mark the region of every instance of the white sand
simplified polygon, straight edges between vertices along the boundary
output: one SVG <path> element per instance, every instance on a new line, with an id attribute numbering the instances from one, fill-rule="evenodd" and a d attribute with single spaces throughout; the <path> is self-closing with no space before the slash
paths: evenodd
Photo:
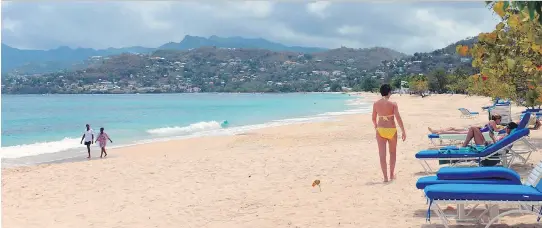
<path id="1" fill-rule="evenodd" d="M 393 95 L 392 100 L 397 101 L 404 120 L 408 136 L 407 141 L 398 144 L 397 175 L 398 179 L 388 184 L 383 184 L 370 114 L 343 116 L 336 122 L 311 123 L 268 128 L 236 136 L 209 137 L 156 143 L 110 150 L 110 158 L 79 162 L 4 169 L 2 180 L 2 197 L 3 227 L 56 227 L 189 227 L 194 228 L 211 227 L 434 227 L 426 222 L 427 204 L 422 192 L 414 187 L 416 180 L 423 175 L 422 168 L 414 157 L 415 153 L 430 146 L 427 136 L 427 127 L 465 126 L 482 123 L 488 119 L 485 113 L 473 120 L 460 119 L 457 108 L 464 107 L 475 111 L 491 103 L 488 98 L 453 95 L 439 95 L 423 98 L 406 95 Z M 536 222 L 535 216 L 510 216 L 500 222 L 515 227 L 533 227 Z M 540 146 L 541 131 L 531 131 L 531 141 Z M 541 160 L 542 154 L 536 151 L 529 162 L 536 163 Z M 310 186 L 315 179 L 321 180 L 321 190 Z M 530 165 L 517 167 L 523 174 L 530 170 Z M 440 224 L 438 218 L 434 215 L 431 221 Z M 513 112 L 519 112 L 523 108 L 514 107 Z M 371 101 L 377 98 L 373 95 L 367 98 Z M 432 161 L 433 168 L 438 168 L 437 163 Z M 95 149 L 94 157 L 100 153 Z"/>

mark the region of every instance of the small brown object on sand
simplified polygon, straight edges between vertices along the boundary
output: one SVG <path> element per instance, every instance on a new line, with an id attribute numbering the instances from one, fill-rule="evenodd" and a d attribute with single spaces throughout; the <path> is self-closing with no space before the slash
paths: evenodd
<path id="1" fill-rule="evenodd" d="M 316 179 L 318 180 L 314 180 L 312 184 L 312 187 L 318 186 L 321 192 L 320 181 L 321 180 Z"/>

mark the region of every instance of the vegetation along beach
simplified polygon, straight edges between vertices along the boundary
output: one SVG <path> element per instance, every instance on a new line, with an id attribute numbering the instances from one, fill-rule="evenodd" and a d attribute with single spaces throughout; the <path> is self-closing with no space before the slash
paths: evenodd
<path id="1" fill-rule="evenodd" d="M 203 227 L 426 227 L 542 227 L 538 220 L 542 210 L 542 134 L 539 130 L 542 100 L 542 1 L 492 1 L 488 2 L 414 2 L 393 4 L 324 2 L 226 2 L 213 5 L 197 2 L 124 2 L 2 3 L 3 18 L 2 57 L 2 227 Z M 407 133 L 397 144 L 395 172 L 383 179 L 377 140 L 400 138 Z M 432 129 L 451 129 L 461 133 L 437 134 Z M 371 115 L 378 100 L 383 113 Z M 387 121 L 397 121 L 399 109 L 403 127 Z M 107 156 L 98 156 L 107 144 Z M 39 23 L 26 15 L 43 19 Z"/>

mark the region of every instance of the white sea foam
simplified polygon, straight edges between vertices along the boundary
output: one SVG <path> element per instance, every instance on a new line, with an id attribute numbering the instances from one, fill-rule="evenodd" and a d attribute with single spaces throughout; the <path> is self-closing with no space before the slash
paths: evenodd
<path id="1" fill-rule="evenodd" d="M 221 128 L 221 124 L 219 122 L 215 121 L 210 121 L 208 122 L 200 122 L 181 127 L 179 126 L 169 127 L 159 128 L 147 130 L 148 133 L 155 135 L 167 136 L 168 135 L 177 135 L 181 134 L 184 135 L 199 132 L 212 130 L 219 129 Z"/>
<path id="2" fill-rule="evenodd" d="M 65 138 L 59 141 L 43 142 L 28 144 L 18 145 L 14 146 L 2 147 L 2 151 L 1 156 L 3 158 L 17 158 L 29 156 L 33 156 L 43 154 L 53 153 L 77 148 L 82 146 L 79 139 L 73 138 Z"/>

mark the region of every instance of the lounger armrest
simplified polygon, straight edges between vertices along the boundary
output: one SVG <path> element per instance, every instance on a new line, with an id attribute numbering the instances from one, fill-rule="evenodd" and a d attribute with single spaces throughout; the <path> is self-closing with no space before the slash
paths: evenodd
<path id="1" fill-rule="evenodd" d="M 445 167 L 440 169 L 437 173 L 438 179 L 443 180 L 460 180 L 483 179 L 493 179 L 497 178 L 512 181 L 521 184 L 521 178 L 518 173 L 510 169 L 502 167 L 477 167 L 461 168 Z"/>

